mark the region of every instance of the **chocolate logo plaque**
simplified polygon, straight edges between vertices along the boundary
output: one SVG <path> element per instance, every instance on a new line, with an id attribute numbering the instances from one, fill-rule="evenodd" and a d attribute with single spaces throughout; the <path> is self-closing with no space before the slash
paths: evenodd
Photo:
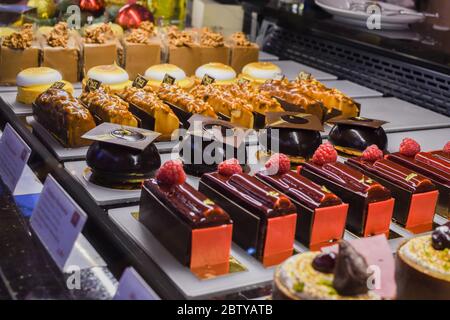
<path id="1" fill-rule="evenodd" d="M 273 79 L 273 80 L 280 81 L 284 80 L 285 79 L 285 75 L 280 73 L 276 74 L 274 78 Z"/>
<path id="2" fill-rule="evenodd" d="M 175 83 L 176 79 L 176 78 L 172 76 L 167 73 L 164 76 L 164 77 L 162 81 L 163 84 L 173 85 Z"/>
<path id="3" fill-rule="evenodd" d="M 132 86 L 141 89 L 139 88 L 144 88 L 147 84 L 148 80 L 144 77 L 142 75 L 138 74 L 136 78 L 134 80 L 132 84 Z"/>
<path id="4" fill-rule="evenodd" d="M 312 79 L 312 75 L 309 73 L 302 71 L 298 74 L 297 79 L 300 80 L 308 80 Z"/>
<path id="5" fill-rule="evenodd" d="M 207 74 L 205 74 L 202 80 L 201 84 L 203 85 L 207 85 L 211 84 L 215 82 L 215 78 Z"/>
<path id="6" fill-rule="evenodd" d="M 86 82 L 85 89 L 85 90 L 89 92 L 94 91 L 99 89 L 101 85 L 101 81 L 96 80 L 91 78 L 88 78 Z"/>
<path id="7" fill-rule="evenodd" d="M 61 81 L 56 81 L 58 82 L 54 82 L 50 87 L 50 89 L 63 89 L 65 85 L 65 83 Z"/>
<path id="8" fill-rule="evenodd" d="M 121 129 L 116 129 L 112 131 L 111 130 L 111 135 L 116 138 L 122 139 L 130 141 L 137 141 L 145 139 L 145 137 L 142 133 L 127 129 L 123 128 L 119 128 Z"/>
<path id="9" fill-rule="evenodd" d="M 241 85 L 245 85 L 251 82 L 249 81 L 251 80 L 249 80 L 245 78 L 241 78 L 238 80 L 238 84 Z"/>

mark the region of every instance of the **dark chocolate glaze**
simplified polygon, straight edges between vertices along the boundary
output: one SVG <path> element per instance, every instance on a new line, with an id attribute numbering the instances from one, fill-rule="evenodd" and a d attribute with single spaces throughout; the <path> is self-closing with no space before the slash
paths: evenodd
<path id="1" fill-rule="evenodd" d="M 369 290 L 367 285 L 367 281 L 369 277 L 368 269 L 368 265 L 364 257 L 360 254 L 346 241 L 341 241 L 339 244 L 339 251 L 335 262 L 334 273 L 333 286 L 340 295 L 345 296 L 353 296 L 362 294 L 366 294 Z"/>
<path id="2" fill-rule="evenodd" d="M 305 163 L 300 172 L 304 176 L 318 184 L 326 186 L 331 191 L 340 197 L 344 202 L 349 204 L 346 224 L 346 228 L 358 235 L 363 235 L 365 226 L 368 207 L 369 203 L 387 200 L 391 198 L 391 194 L 389 190 L 371 179 L 355 169 L 341 163 L 337 163 L 327 164 L 322 167 L 310 162 Z"/>
<path id="3" fill-rule="evenodd" d="M 345 162 L 354 166 L 368 171 L 375 175 L 387 180 L 413 193 L 423 193 L 437 189 L 429 179 L 407 168 L 387 159 L 382 159 L 372 162 L 364 161 L 360 157 L 356 158 L 350 158 Z"/>
<path id="4" fill-rule="evenodd" d="M 156 196 L 163 204 L 169 208 L 182 219 L 187 223 L 194 228 L 210 227 L 233 223 L 226 212 L 224 211 L 211 200 L 188 184 L 186 183 L 170 187 L 160 186 L 155 179 L 150 179 L 144 182 L 146 188 Z"/>
<path id="5" fill-rule="evenodd" d="M 374 181 L 357 170 L 354 169 L 345 164 L 338 162 L 330 163 L 320 166 L 310 162 L 307 163 L 303 166 L 321 175 L 345 188 L 364 196 L 368 198 L 368 202 L 375 202 L 390 199 L 390 192 L 378 183 Z"/>
<path id="6" fill-rule="evenodd" d="M 298 202 L 312 209 L 337 205 L 342 204 L 342 201 L 334 194 L 295 172 L 290 172 L 283 174 L 269 175 L 264 171 L 259 172 L 255 176 L 288 196 Z"/>
<path id="7" fill-rule="evenodd" d="M 360 151 L 364 151 L 367 147 L 373 144 L 377 145 L 380 150 L 386 150 L 388 145 L 387 136 L 383 128 L 381 127 L 375 128 L 360 126 L 356 126 L 344 124 L 335 124 L 331 130 L 329 134 L 329 140 L 332 144 L 337 146 L 355 149 Z"/>
<path id="8" fill-rule="evenodd" d="M 295 213 L 295 207 L 287 197 L 264 184 L 255 178 L 244 173 L 240 174 L 235 174 L 230 177 L 224 176 L 216 172 L 204 174 L 200 180 L 210 187 L 220 192 L 244 208 L 264 219 Z"/>
<path id="9" fill-rule="evenodd" d="M 148 178 L 152 176 L 155 170 L 159 168 L 161 164 L 160 156 L 156 147 L 153 143 L 149 144 L 143 151 L 128 147 L 104 142 L 96 141 L 88 148 L 86 159 L 88 166 L 92 169 L 93 173 L 102 175 L 106 179 L 110 180 L 126 178 Z"/>
<path id="10" fill-rule="evenodd" d="M 277 152 L 283 153 L 290 156 L 299 156 L 308 159 L 312 156 L 314 152 L 322 143 L 320 132 L 310 130 L 286 128 L 267 128 L 260 131 L 259 137 L 259 141 L 263 147 L 270 151 L 272 150 L 272 143 L 279 146 L 279 150 Z M 278 130 L 279 134 L 273 134 L 273 130 Z"/>
<path id="11" fill-rule="evenodd" d="M 446 174 L 450 174 L 450 158 L 446 158 L 444 152 L 440 153 L 419 152 L 415 157 L 417 161 L 422 163 L 427 164 Z"/>

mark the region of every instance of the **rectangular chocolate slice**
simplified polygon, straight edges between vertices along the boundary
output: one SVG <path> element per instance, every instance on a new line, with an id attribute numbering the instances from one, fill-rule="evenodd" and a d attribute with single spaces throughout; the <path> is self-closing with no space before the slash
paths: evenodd
<path id="1" fill-rule="evenodd" d="M 415 172 L 392 161 L 385 159 L 381 159 L 374 162 L 365 161 L 360 158 L 351 158 L 346 161 L 347 164 L 359 170 L 368 176 L 374 179 L 390 190 L 392 195 L 395 199 L 393 219 L 400 224 L 408 228 L 415 228 L 421 226 L 431 226 L 433 221 L 434 214 L 438 195 L 435 185 L 427 178 Z"/>
<path id="2" fill-rule="evenodd" d="M 448 218 L 450 211 L 450 174 L 441 169 L 441 166 L 435 165 L 436 161 L 424 161 L 428 156 L 420 156 L 416 158 L 412 157 L 408 157 L 396 152 L 386 156 L 386 158 L 414 171 L 430 179 L 436 186 L 439 192 L 438 202 L 437 203 L 436 212 L 441 215 Z M 434 155 L 430 152 L 431 160 L 434 160 Z M 436 160 L 442 159 L 439 153 Z"/>
<path id="3" fill-rule="evenodd" d="M 331 191 L 337 195 L 345 202 L 349 204 L 346 226 L 350 231 L 360 236 L 369 236 L 377 234 L 388 234 L 394 206 L 394 200 L 391 196 L 390 191 L 378 183 L 374 181 L 357 170 L 338 162 L 328 163 L 321 166 L 307 161 L 299 170 L 301 174 L 318 184 L 324 185 Z"/>
<path id="4" fill-rule="evenodd" d="M 287 197 L 264 184 L 255 178 L 244 173 L 227 176 L 222 175 L 217 172 L 203 174 L 198 189 L 215 201 L 229 213 L 234 223 L 233 239 L 240 246 L 249 253 L 253 255 L 266 266 L 277 265 L 292 255 L 295 234 L 296 218 L 296 208 Z"/>
<path id="5" fill-rule="evenodd" d="M 296 206 L 297 210 L 297 216 L 296 239 L 314 250 L 322 246 L 338 240 L 342 238 L 344 231 L 348 208 L 348 204 L 344 204 L 341 199 L 324 187 L 319 186 L 308 179 L 292 171 L 282 174 L 269 175 L 266 171 L 262 171 L 255 174 L 256 177 L 273 188 L 287 195 Z"/>
<path id="6" fill-rule="evenodd" d="M 200 273 L 206 269 L 217 275 L 228 273 L 233 224 L 228 214 L 224 211 L 211 200 L 188 184 L 184 184 L 167 187 L 158 185 L 157 179 L 149 179 L 144 184 L 142 190 L 139 219 L 179 262 L 184 265 L 189 266 L 194 273 Z"/>

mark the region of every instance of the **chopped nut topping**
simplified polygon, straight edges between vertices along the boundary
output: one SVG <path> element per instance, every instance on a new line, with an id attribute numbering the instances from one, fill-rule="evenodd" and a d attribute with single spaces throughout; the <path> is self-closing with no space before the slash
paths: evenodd
<path id="1" fill-rule="evenodd" d="M 93 43 L 102 44 L 106 42 L 106 41 L 114 38 L 114 34 L 112 30 L 110 25 L 106 23 L 94 27 L 90 27 L 85 30 L 85 39 L 86 43 Z"/>
<path id="2" fill-rule="evenodd" d="M 59 22 L 59 23 L 55 25 L 48 35 L 45 36 L 47 41 L 48 45 L 52 47 L 62 47 L 66 48 L 68 43 L 69 36 L 68 31 L 68 27 L 67 23 L 63 22 Z"/>
<path id="3" fill-rule="evenodd" d="M 192 32 L 188 31 L 181 31 L 176 27 L 170 27 L 167 34 L 169 43 L 169 45 L 177 47 L 187 46 L 188 47 L 192 47 L 194 44 L 194 40 L 192 34 Z"/>
<path id="4" fill-rule="evenodd" d="M 214 48 L 218 47 L 222 47 L 224 44 L 224 38 L 222 34 L 214 32 L 206 28 L 205 28 L 203 29 L 202 30 L 201 37 L 200 41 L 201 45 L 209 47 L 214 47 Z"/>
<path id="5" fill-rule="evenodd" d="M 126 41 L 133 43 L 145 44 L 149 44 L 150 43 L 150 39 L 154 34 L 155 32 L 153 23 L 152 23 L 148 21 L 145 21 L 140 24 L 138 28 L 133 29 L 126 37 Z"/>
<path id="6" fill-rule="evenodd" d="M 243 32 L 237 32 L 231 35 L 231 41 L 237 46 L 252 46 L 252 43 L 251 43 Z"/>
<path id="7" fill-rule="evenodd" d="M 10 35 L 5 37 L 3 41 L 2 45 L 13 49 L 25 49 L 31 47 L 32 42 L 33 38 L 33 32 L 32 28 L 33 28 L 32 24 L 24 24 L 19 32 L 15 32 Z"/>

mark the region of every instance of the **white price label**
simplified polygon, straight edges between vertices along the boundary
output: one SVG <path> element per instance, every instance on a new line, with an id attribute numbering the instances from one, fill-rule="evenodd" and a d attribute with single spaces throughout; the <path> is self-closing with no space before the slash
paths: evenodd
<path id="1" fill-rule="evenodd" d="M 31 227 L 48 251 L 60 269 L 63 270 L 76 241 L 87 219 L 87 215 L 62 188 L 50 174 L 46 180 L 38 202 L 32 214 L 30 221 Z"/>
<path id="2" fill-rule="evenodd" d="M 160 300 L 159 296 L 153 291 L 136 271 L 133 267 L 128 267 L 124 272 L 119 282 L 118 288 L 116 293 L 113 300 Z"/>
<path id="3" fill-rule="evenodd" d="M 0 139 L 0 175 L 3 181 L 10 191 L 14 192 L 15 189 L 31 154 L 31 149 L 13 128 L 7 123 Z"/>

